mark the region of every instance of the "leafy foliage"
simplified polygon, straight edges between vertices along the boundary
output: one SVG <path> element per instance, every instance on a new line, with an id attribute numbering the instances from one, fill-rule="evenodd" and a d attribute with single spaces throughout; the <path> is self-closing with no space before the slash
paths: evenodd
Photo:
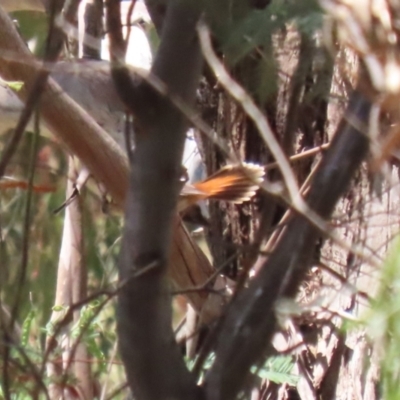
<path id="1" fill-rule="evenodd" d="M 47 36 L 48 28 L 48 18 L 46 14 L 41 12 L 35 11 L 16 11 L 12 13 L 13 18 L 17 21 L 19 30 L 21 34 L 24 38 L 29 44 L 31 49 L 36 55 L 41 56 L 43 55 L 45 43 L 45 40 Z"/>
<path id="2" fill-rule="evenodd" d="M 251 373 L 261 379 L 270 381 L 279 384 L 286 384 L 290 386 L 296 386 L 300 377 L 292 373 L 294 366 L 293 357 L 288 355 L 279 355 L 268 358 L 262 367 L 252 367 Z M 211 367 L 215 359 L 215 353 L 210 353 L 203 365 L 202 372 L 200 376 L 200 383 L 204 379 L 204 375 Z M 187 364 L 189 369 L 192 369 L 195 363 L 195 360 L 188 360 Z"/>
<path id="3" fill-rule="evenodd" d="M 48 323 L 52 311 L 66 311 L 60 306 L 53 307 L 56 277 L 64 213 L 53 214 L 53 211 L 63 203 L 65 197 L 66 167 L 65 158 L 58 144 L 48 138 L 41 138 L 36 163 L 36 174 L 34 182 L 38 185 L 48 184 L 55 189 L 45 194 L 33 192 L 33 218 L 30 226 L 31 234 L 27 272 L 17 319 L 17 327 L 20 323 L 19 347 L 10 352 L 10 365 L 8 372 L 12 383 L 10 389 L 13 399 L 31 399 L 33 391 L 37 385 L 33 377 L 32 365 L 40 366 L 44 361 L 46 339 L 54 334 L 56 325 Z M 106 217 L 101 210 L 101 201 L 96 193 L 97 187 L 90 185 L 84 200 L 85 208 L 84 218 L 87 237 L 85 242 L 86 262 L 89 275 L 90 291 L 96 291 L 103 286 L 109 286 L 116 278 L 115 266 L 118 252 L 121 223 L 120 216 L 111 214 Z M 23 236 L 23 221 L 28 193 L 25 189 L 2 188 L 0 200 L 0 219 L 1 239 L 0 243 L 2 306 L 9 314 L 15 298 L 15 290 L 17 286 Z M 113 303 L 109 302 L 99 310 L 99 303 L 93 302 L 82 307 L 79 320 L 71 331 L 71 338 L 85 344 L 89 354 L 89 361 L 93 366 L 93 371 L 100 382 L 108 378 L 109 363 L 115 350 L 116 334 Z M 28 132 L 24 137 L 17 154 L 7 171 L 7 175 L 22 181 L 26 181 L 29 171 L 33 135 Z M 111 373 L 116 384 L 122 379 L 121 368 L 117 361 Z M 9 138 L 7 134 L 0 137 L 0 149 Z M 71 388 L 75 385 L 73 376 L 65 378 Z M 59 357 L 58 349 L 54 349 L 50 355 L 51 359 Z M 0 391 L 4 388 L 0 382 Z M 43 381 L 48 384 L 44 375 Z M 56 340 L 61 337 L 59 332 Z"/>
<path id="4" fill-rule="evenodd" d="M 272 47 L 274 35 L 280 31 L 285 29 L 291 24 L 296 25 L 300 32 L 313 37 L 317 29 L 321 27 L 322 19 L 322 14 L 317 2 L 313 0 L 297 1 L 273 0 L 269 6 L 263 10 L 254 10 L 250 11 L 243 20 L 234 25 L 227 31 L 222 39 L 224 54 L 225 52 L 228 62 L 235 64 L 258 47 L 270 57 L 269 51 Z"/>
<path id="5" fill-rule="evenodd" d="M 12 399 L 29 399 L 38 384 L 34 379 L 34 366 L 45 364 L 45 340 L 54 336 L 56 345 L 48 357 L 53 361 L 60 357 L 61 346 L 57 346 L 62 335 L 84 344 L 89 353 L 87 362 L 93 365 L 94 378 L 100 386 L 109 380 L 119 384 L 124 382 L 123 369 L 114 358 L 116 347 L 116 330 L 113 303 L 104 304 L 96 300 L 81 306 L 79 320 L 67 331 L 57 332 L 57 323 L 49 322 L 51 311 L 68 312 L 62 305 L 52 308 L 64 213 L 55 214 L 51 212 L 64 202 L 67 175 L 66 158 L 58 143 L 48 138 L 40 138 L 38 157 L 31 157 L 32 134 L 27 132 L 16 156 L 7 172 L 13 177 L 26 179 L 33 164 L 36 168 L 35 182 L 54 184 L 54 191 L 46 194 L 31 193 L 18 189 L 3 190 L 0 200 L 0 256 L 2 267 L 0 271 L 1 305 L 9 312 L 14 299 L 24 237 L 24 212 L 28 196 L 33 195 L 33 216 L 30 227 L 31 235 L 26 279 L 22 288 L 20 309 L 16 317 L 19 337 L 9 354 L 9 371 Z M 220 29 L 215 29 L 215 34 L 222 57 L 250 93 L 256 95 L 262 103 L 278 90 L 280 73 L 277 61 L 281 36 L 291 30 L 299 37 L 314 43 L 317 30 L 321 28 L 322 14 L 316 0 L 272 0 L 267 8 L 261 10 L 245 8 L 246 2 L 236 2 L 237 10 L 228 16 L 217 15 L 221 20 Z M 371 335 L 379 346 L 382 363 L 383 391 L 387 400 L 400 398 L 398 383 L 400 377 L 400 308 L 398 304 L 400 281 L 399 263 L 400 259 L 400 240 L 383 268 L 381 289 L 367 323 Z M 85 262 L 88 272 L 88 292 L 92 293 L 101 288 L 112 286 L 116 278 L 116 264 L 120 246 L 121 218 L 109 212 L 105 216 L 97 185 L 92 183 L 82 195 L 84 209 L 83 213 Z M 299 377 L 293 373 L 294 362 L 292 356 L 276 356 L 268 359 L 262 367 L 252 367 L 251 373 L 261 379 L 291 386 L 297 386 Z M 299 80 L 314 79 L 309 90 L 305 90 L 295 99 L 298 103 L 318 99 L 328 100 L 326 94 L 330 91 L 331 75 L 326 81 L 323 73 L 317 78 L 312 74 L 315 58 L 306 61 Z M 27 40 L 38 42 L 37 53 L 41 53 L 47 30 L 47 21 L 42 16 L 29 14 L 15 14 L 21 32 Z M 73 388 L 78 379 L 68 372 L 57 382 Z M 212 353 L 204 363 L 200 382 L 211 367 L 216 356 Z M 152 37 L 153 50 L 158 46 L 158 39 L 152 26 L 148 34 Z M 4 135 L 0 140 L 0 150 L 4 149 L 8 136 Z M 20 82 L 8 82 L 15 91 L 20 89 Z M 47 385 L 51 384 L 42 370 L 42 381 Z M 0 397 L 4 387 L 0 385 Z"/>
<path id="6" fill-rule="evenodd" d="M 400 396 L 400 389 L 399 385 L 400 375 L 400 305 L 399 301 L 400 295 L 400 238 L 397 238 L 389 255 L 382 269 L 380 287 L 378 294 L 372 304 L 372 310 L 366 315 L 365 322 L 372 340 L 376 342 L 381 362 L 382 384 L 384 399 L 389 400 L 397 400 Z"/>
<path id="7" fill-rule="evenodd" d="M 292 373 L 294 365 L 292 356 L 283 356 L 279 356 L 271 357 L 267 359 L 263 367 L 259 369 L 255 367 L 252 368 L 252 373 L 263 379 L 273 382 L 277 384 L 287 384 L 291 386 L 296 386 L 300 377 Z"/>

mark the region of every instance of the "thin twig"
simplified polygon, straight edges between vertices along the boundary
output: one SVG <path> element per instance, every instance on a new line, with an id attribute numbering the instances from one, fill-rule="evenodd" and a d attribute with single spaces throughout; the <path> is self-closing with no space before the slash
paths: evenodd
<path id="1" fill-rule="evenodd" d="M 125 51 L 127 50 L 131 33 L 131 19 L 134 9 L 137 0 L 131 0 L 131 3 L 128 10 L 126 21 L 127 30 L 127 34 L 125 40 L 126 46 Z"/>
<path id="2" fill-rule="evenodd" d="M 110 380 L 111 370 L 112 367 L 114 363 L 115 358 L 117 354 L 118 348 L 118 342 L 116 341 L 113 348 L 112 353 L 110 358 L 109 358 L 107 371 L 106 375 L 106 379 L 102 387 L 100 398 L 100 400 L 104 400 L 105 398 L 106 393 L 108 384 Z"/>
<path id="3" fill-rule="evenodd" d="M 33 112 L 35 106 L 38 102 L 41 95 L 45 87 L 49 74 L 45 69 L 41 69 L 38 74 L 29 93 L 26 103 L 12 137 L 3 153 L 0 163 L 0 178 L 4 175 L 6 168 L 15 152 Z M 63 35 L 55 28 L 56 10 L 53 6 L 46 46 L 46 53 L 44 59 L 45 62 L 49 61 L 52 62 L 56 60 L 60 51 L 63 41 Z"/>
<path id="4" fill-rule="evenodd" d="M 271 253 L 274 247 L 283 233 L 289 221 L 295 214 L 293 210 L 289 208 L 285 213 L 279 222 L 280 229 L 276 229 L 273 234 L 269 238 L 269 239 L 263 248 L 263 252 Z M 320 164 L 320 160 L 312 169 L 306 179 L 303 183 L 300 189 L 302 196 L 306 195 L 307 191 L 309 190 L 310 184 Z"/>
<path id="5" fill-rule="evenodd" d="M 124 390 L 129 388 L 128 382 L 126 382 L 120 385 L 107 396 L 106 400 L 111 400 L 115 398 L 117 396 Z"/>
<path id="6" fill-rule="evenodd" d="M 56 214 L 57 214 L 63 210 L 71 204 L 80 194 L 82 190 L 85 186 L 87 182 L 90 177 L 90 173 L 88 169 L 84 166 L 83 166 L 80 171 L 75 183 L 74 188 L 70 196 L 58 207 L 51 213 Z"/>
<path id="7" fill-rule="evenodd" d="M 237 250 L 229 257 L 209 276 L 205 282 L 200 285 L 193 287 L 185 289 L 173 291 L 171 293 L 173 296 L 195 292 L 205 291 L 221 295 L 221 290 L 216 290 L 210 289 L 208 286 L 226 267 L 230 263 L 241 253 Z"/>
<path id="8" fill-rule="evenodd" d="M 199 38 L 204 57 L 220 83 L 231 96 L 242 106 L 246 113 L 252 120 L 262 136 L 266 144 L 279 166 L 284 181 L 292 202 L 297 203 L 299 198 L 301 198 L 297 182 L 295 176 L 287 158 L 273 132 L 265 115 L 257 106 L 252 98 L 248 94 L 235 80 L 231 78 L 223 65 L 216 55 L 212 47 L 210 31 L 204 22 L 199 22 L 198 27 Z M 280 195 L 282 190 L 276 190 L 275 194 Z M 267 182 L 269 186 L 272 184 Z"/>
<path id="9" fill-rule="evenodd" d="M 158 264 L 157 262 L 153 262 L 137 271 L 133 272 L 131 276 L 120 282 L 115 289 L 110 290 L 106 289 L 98 291 L 82 300 L 72 304 L 68 306 L 66 312 L 61 320 L 57 322 L 52 336 L 47 343 L 45 354 L 42 361 L 41 371 L 43 372 L 49 356 L 55 347 L 54 344 L 57 336 L 60 332 L 64 326 L 65 326 L 72 320 L 74 311 L 78 310 L 87 304 L 101 296 L 106 296 L 108 301 L 117 295 L 121 289 L 131 281 L 131 279 L 136 279 L 150 272 L 155 268 L 157 268 Z"/>
<path id="10" fill-rule="evenodd" d="M 289 201 L 282 192 L 277 190 L 269 181 L 261 185 L 262 189 L 271 194 L 280 196 L 285 203 L 291 208 L 307 220 L 322 233 L 331 239 L 343 248 L 352 253 L 360 257 L 378 268 L 380 264 L 374 253 L 367 255 L 365 249 L 360 246 L 350 245 L 337 234 L 330 229 L 330 225 L 312 210 L 307 204 L 299 191 L 295 177 L 288 160 L 285 155 L 274 135 L 265 116 L 246 92 L 235 80 L 231 78 L 212 48 L 210 31 L 203 21 L 198 24 L 198 30 L 199 38 L 205 59 L 221 84 L 229 94 L 239 102 L 248 115 L 253 121 L 276 160 L 290 196 Z M 347 122 L 361 132 L 368 132 L 365 126 L 352 115 L 346 115 Z"/>
<path id="11" fill-rule="evenodd" d="M 29 253 L 30 230 L 33 194 L 33 183 L 36 169 L 35 168 L 39 144 L 40 127 L 39 120 L 39 113 L 36 109 L 35 121 L 35 125 L 30 162 L 28 181 L 28 186 L 24 221 L 23 226 L 22 257 L 20 274 L 15 293 L 15 299 L 11 314 L 11 317 L 9 327 L 10 331 L 12 330 L 17 317 L 26 276 Z"/>
<path id="12" fill-rule="evenodd" d="M 26 365 L 22 364 L 16 360 L 18 358 L 12 358 L 9 362 L 15 365 L 19 369 L 27 374 L 30 378 L 33 377 L 33 379 L 37 384 L 38 387 L 42 389 L 46 399 L 50 399 L 48 392 L 47 387 L 43 379 L 43 375 L 39 372 L 36 366 L 28 355 L 26 349 L 25 349 L 11 338 L 9 343 L 6 345 L 11 349 L 15 349 L 19 354 L 23 360 Z M 35 389 L 32 393 L 32 398 L 37 400 L 38 395 Z M 2 388 L 4 394 L 4 384 Z"/>
<path id="13" fill-rule="evenodd" d="M 345 277 L 338 272 L 333 269 L 326 264 L 320 261 L 318 264 L 318 267 L 325 271 L 333 277 L 337 279 L 343 286 L 344 287 L 350 289 L 351 292 L 363 298 L 369 302 L 371 302 L 371 297 L 365 292 L 358 289 L 355 285 L 350 283 L 349 281 L 349 277 Z"/>
<path id="14" fill-rule="evenodd" d="M 328 149 L 329 147 L 329 143 L 327 143 L 320 146 L 318 146 L 302 152 L 289 157 L 288 160 L 292 163 L 306 159 L 324 151 Z M 264 169 L 267 171 L 279 168 L 279 164 L 277 162 L 273 162 L 265 165 Z"/>
<path id="15" fill-rule="evenodd" d="M 83 338 L 83 336 L 87 331 L 89 327 L 94 320 L 98 316 L 105 306 L 110 300 L 113 297 L 107 297 L 103 302 L 98 305 L 92 315 L 85 322 L 84 326 L 81 327 L 78 337 L 75 340 L 72 346 L 69 350 L 69 353 L 67 361 L 63 370 L 64 375 L 63 376 L 63 383 L 69 378 L 68 372 L 71 366 L 74 361 L 74 357 L 78 346 L 81 342 Z"/>
<path id="16" fill-rule="evenodd" d="M 28 187 L 24 220 L 23 225 L 22 255 L 21 264 L 15 295 L 9 322 L 7 327 L 4 327 L 4 341 L 11 342 L 11 335 L 8 333 L 13 331 L 16 320 L 18 316 L 23 291 L 23 287 L 25 283 L 28 261 L 30 237 L 31 211 L 33 191 L 33 181 L 35 173 L 35 166 L 39 140 L 39 115 L 37 110 L 35 118 L 35 132 L 32 147 L 28 184 Z M 9 348 L 7 345 L 4 349 L 3 360 L 3 376 L 4 394 L 6 399 L 10 398 L 8 365 L 9 361 Z"/>

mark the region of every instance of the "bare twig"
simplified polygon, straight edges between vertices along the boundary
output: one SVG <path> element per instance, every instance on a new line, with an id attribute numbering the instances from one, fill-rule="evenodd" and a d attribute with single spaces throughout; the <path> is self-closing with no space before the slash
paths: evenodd
<path id="1" fill-rule="evenodd" d="M 128 382 L 126 382 L 120 385 L 116 388 L 107 396 L 106 400 L 110 400 L 114 399 L 123 391 L 129 388 L 129 386 Z"/>
<path id="2" fill-rule="evenodd" d="M 292 163 L 304 160 L 312 157 L 320 153 L 322 153 L 329 148 L 329 143 L 327 143 L 320 146 L 318 146 L 294 155 L 289 157 L 288 160 Z M 279 164 L 277 162 L 273 162 L 265 165 L 265 167 L 264 167 L 266 171 L 271 170 L 278 168 L 279 168 Z"/>
<path id="3" fill-rule="evenodd" d="M 35 117 L 35 130 L 32 147 L 31 158 L 29 171 L 27 196 L 24 223 L 23 234 L 22 253 L 21 268 L 19 274 L 19 278 L 16 290 L 16 295 L 11 315 L 10 326 L 10 330 L 12 330 L 17 317 L 23 291 L 23 286 L 25 283 L 28 260 L 29 253 L 30 233 L 31 216 L 32 210 L 33 184 L 35 173 L 35 168 L 39 143 L 39 136 L 40 132 L 39 121 L 39 115 L 37 110 Z"/>
<path id="4" fill-rule="evenodd" d="M 3 153 L 0 163 L 0 178 L 4 175 L 7 166 L 15 152 L 21 139 L 27 125 L 31 117 L 33 111 L 37 103 L 46 84 L 49 72 L 45 70 L 41 70 L 38 74 L 32 87 L 26 102 L 26 104 L 11 139 Z M 49 31 L 47 36 L 46 51 L 44 59 L 45 62 L 51 62 L 56 60 L 63 44 L 64 37 L 61 31 L 58 30 L 55 25 L 55 19 L 58 13 L 61 11 L 63 2 L 58 2 L 57 6 L 53 7 L 52 8 Z"/>
<path id="5" fill-rule="evenodd" d="M 243 108 L 252 120 L 262 136 L 279 166 L 279 168 L 290 196 L 288 200 L 282 190 L 273 183 L 266 181 L 261 185 L 262 189 L 271 194 L 279 196 L 288 206 L 308 220 L 324 234 L 345 249 L 378 267 L 379 263 L 374 253 L 368 255 L 365 250 L 359 246 L 350 245 L 338 235 L 330 229 L 329 224 L 325 221 L 311 208 L 306 203 L 300 192 L 293 172 L 289 162 L 273 133 L 266 117 L 257 106 L 250 96 L 246 92 L 235 80 L 231 78 L 221 62 L 216 55 L 212 48 L 210 33 L 204 22 L 200 22 L 198 26 L 198 32 L 204 56 L 220 82 L 227 92 L 240 103 Z M 346 117 L 348 123 L 361 132 L 368 132 L 366 125 L 349 113 Z"/>
<path id="6" fill-rule="evenodd" d="M 273 253 L 264 263 L 257 277 L 251 281 L 247 290 L 240 293 L 233 301 L 227 311 L 217 345 L 215 362 L 206 378 L 206 385 L 210 398 L 222 400 L 233 399 L 242 387 L 251 366 L 259 362 L 270 353 L 270 343 L 276 328 L 277 319 L 275 307 L 276 302 L 283 297 L 294 298 L 311 264 L 315 242 L 319 234 L 315 227 L 302 216 L 297 215 L 290 223 Z M 316 174 L 307 197 L 309 204 L 323 216 L 328 219 L 337 201 L 347 188 L 353 175 L 367 155 L 368 149 L 368 141 L 365 135 L 358 130 L 344 118 Z M 347 112 L 356 115 L 360 121 L 367 121 L 369 116 L 370 103 L 358 93 L 354 93 Z"/>
<path id="7" fill-rule="evenodd" d="M 25 284 L 28 261 L 30 238 L 31 210 L 32 206 L 33 184 L 39 139 L 39 115 L 37 111 L 35 121 L 35 131 L 32 148 L 28 181 L 28 187 L 25 214 L 23 224 L 23 234 L 22 249 L 21 266 L 19 273 L 17 285 L 9 323 L 7 327 L 4 327 L 4 336 L 5 342 L 9 340 L 11 336 L 10 334 L 14 329 L 14 325 L 17 319 L 23 293 L 23 288 Z M 8 346 L 4 348 L 3 361 L 3 380 L 5 397 L 8 399 L 10 397 L 9 388 L 8 361 L 9 363 L 9 348 Z"/>
<path id="8" fill-rule="evenodd" d="M 108 385 L 110 381 L 111 368 L 112 368 L 118 349 L 117 342 L 115 342 L 111 353 L 111 356 L 108 361 L 108 366 L 106 375 L 106 379 L 102 387 L 100 396 L 100 400 L 104 400 L 106 395 Z"/>
<path id="9" fill-rule="evenodd" d="M 46 399 L 50 399 L 47 387 L 43 379 L 43 375 L 28 355 L 25 349 L 21 347 L 19 343 L 10 338 L 11 339 L 7 342 L 7 346 L 11 349 L 15 349 L 19 354 L 23 360 L 26 365 L 27 371 L 29 371 L 29 376 L 33 376 L 35 382 L 37 387 L 33 392 L 32 398 L 36 400 L 39 398 L 39 392 L 40 388 Z M 16 359 L 14 358 L 8 362 L 18 365 L 22 370 L 23 366 L 20 366 Z M 4 394 L 4 387 L 6 382 L 3 382 L 3 386 L 2 388 Z M 4 360 L 1 361 L 5 362 Z"/>
<path id="10" fill-rule="evenodd" d="M 266 117 L 256 105 L 250 96 L 235 80 L 231 78 L 218 58 L 212 48 L 210 31 L 203 21 L 198 24 L 198 32 L 204 56 L 220 83 L 231 96 L 239 102 L 247 114 L 252 120 L 262 136 L 267 146 L 278 164 L 291 199 L 294 204 L 301 204 L 301 198 L 296 179 L 287 158 L 273 132 Z M 269 192 L 273 194 L 280 195 L 282 192 L 280 188 L 270 182 L 266 182 Z"/>
<path id="11" fill-rule="evenodd" d="M 131 33 L 131 20 L 136 2 L 138 0 L 131 0 L 128 11 L 126 19 L 127 33 L 125 38 L 126 46 L 126 50 L 128 46 Z"/>

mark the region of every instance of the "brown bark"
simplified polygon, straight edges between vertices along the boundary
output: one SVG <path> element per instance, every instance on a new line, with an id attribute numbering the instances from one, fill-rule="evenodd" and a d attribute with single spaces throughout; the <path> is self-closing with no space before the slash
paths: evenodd
<path id="1" fill-rule="evenodd" d="M 67 146 L 68 150 L 77 156 L 97 179 L 102 182 L 117 204 L 124 205 L 127 190 L 128 178 L 128 167 L 127 160 L 121 149 L 93 119 L 73 101 L 50 79 L 47 84 L 42 97 L 41 108 L 43 119 L 50 129 Z M 0 7 L 0 47 L 2 51 L 2 57 L 0 65 L 0 75 L 7 80 L 16 80 L 24 82 L 24 87 L 18 94 L 22 101 L 25 101 L 33 83 L 34 77 L 41 67 L 39 63 L 35 60 L 19 37 L 14 25 L 6 13 Z M 188 269 L 207 271 L 207 277 L 211 275 L 212 269 L 206 258 L 197 255 L 201 252 L 180 224 L 178 231 L 174 231 L 175 243 L 185 245 L 172 251 L 178 256 L 173 261 L 176 275 L 171 277 L 172 281 L 182 282 L 182 276 L 197 276 L 196 273 L 192 274 Z M 193 293 L 187 295 L 197 311 L 201 311 L 203 297 Z M 179 289 L 185 289 L 192 286 L 193 281 L 189 280 Z M 201 285 L 205 280 L 195 282 L 195 286 Z M 192 249 L 196 250 L 194 256 Z M 176 271 L 184 271 L 182 274 Z"/>
<path id="2" fill-rule="evenodd" d="M 267 347 L 276 329 L 276 319 L 275 302 L 282 296 L 292 298 L 296 295 L 298 289 L 310 265 L 314 249 L 314 245 L 319 233 L 303 216 L 297 216 L 291 221 L 270 257 L 261 256 L 257 263 L 263 266 L 258 276 L 250 283 L 248 290 L 241 292 L 228 308 L 223 328 L 220 333 L 216 351 L 216 360 L 208 376 L 207 389 L 209 399 L 232 399 L 243 385 L 251 366 L 260 362 L 263 357 L 268 355 Z M 324 218 L 329 217 L 337 201 L 347 188 L 353 175 L 367 154 L 368 142 L 366 137 L 346 122 L 345 117 L 315 177 L 307 200 L 311 208 Z M 348 112 L 364 123 L 368 117 L 370 104 L 356 94 L 352 100 Z"/>
<path id="3" fill-rule="evenodd" d="M 125 224 L 119 269 L 120 280 L 125 283 L 119 293 L 117 321 L 120 350 L 125 367 L 130 388 L 139 399 L 199 399 L 202 391 L 197 387 L 194 375 L 188 371 L 175 340 L 171 325 L 171 296 L 165 281 L 167 261 L 177 207 L 177 202 L 182 184 L 181 179 L 182 175 L 181 162 L 186 131 L 188 127 L 186 119 L 171 103 L 169 99 L 157 93 L 147 83 L 134 88 L 127 69 L 118 64 L 124 55 L 124 46 L 120 24 L 119 1 L 109 1 L 108 6 L 108 28 L 110 32 L 111 56 L 116 65 L 111 72 L 119 95 L 135 117 L 135 147 L 131 161 L 132 169 L 125 218 Z M 171 1 L 168 6 L 159 48 L 151 72 L 165 84 L 169 92 L 178 97 L 189 106 L 193 106 L 196 90 L 201 73 L 202 59 L 195 28 L 200 13 L 189 3 Z M 132 273 L 151 268 L 138 279 L 131 279 Z"/>
<path id="4" fill-rule="evenodd" d="M 54 326 L 62 319 L 66 309 L 75 303 L 82 302 L 87 296 L 87 273 L 83 256 L 83 244 L 81 206 L 81 202 L 79 198 L 70 204 L 65 211 L 64 226 L 57 275 L 56 297 L 53 305 L 63 307 L 63 311 L 53 311 L 51 321 Z M 80 360 L 72 363 L 72 370 L 77 379 L 77 388 L 81 394 L 83 399 L 91 399 L 93 387 L 87 350 L 84 343 L 75 344 L 70 335 L 67 328 L 64 333 L 60 335 L 58 339 L 62 353 L 50 359 L 47 364 L 48 377 L 56 382 L 49 386 L 50 398 L 59 398 L 65 394 L 61 384 L 61 378 L 69 372 L 65 369 L 70 367 L 69 360 Z M 70 198 L 75 190 L 75 183 L 78 176 L 77 167 L 72 157 L 69 158 L 69 179 L 67 184 L 66 199 Z M 80 310 L 75 310 L 71 323 L 77 324 L 80 318 Z"/>

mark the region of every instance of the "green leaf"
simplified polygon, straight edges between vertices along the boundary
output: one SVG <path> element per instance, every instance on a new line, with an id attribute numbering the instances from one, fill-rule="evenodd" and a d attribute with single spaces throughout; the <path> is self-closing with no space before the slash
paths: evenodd
<path id="1" fill-rule="evenodd" d="M 22 326 L 21 343 L 22 346 L 25 347 L 27 346 L 31 329 L 33 318 L 34 320 L 35 314 L 35 310 L 31 309 L 23 322 Z"/>
<path id="2" fill-rule="evenodd" d="M 21 90 L 24 85 L 25 84 L 21 81 L 4 81 L 2 80 L 9 88 L 17 92 Z"/>
<path id="3" fill-rule="evenodd" d="M 281 384 L 285 383 L 291 386 L 296 386 L 300 377 L 291 373 L 294 366 L 293 360 L 291 356 L 277 356 L 268 358 L 265 364 L 262 368 L 252 367 L 251 372 L 257 375 L 262 379 L 266 379 L 277 384 Z"/>
<path id="4" fill-rule="evenodd" d="M 290 25 L 294 25 L 303 33 L 311 36 L 315 34 L 316 29 L 322 25 L 322 12 L 318 4 L 315 0 L 273 0 L 268 7 L 263 10 L 254 10 L 249 13 L 240 21 L 224 31 L 223 35 L 220 38 L 228 63 L 234 65 L 256 48 L 260 48 L 263 52 L 265 48 L 272 48 L 272 41 L 275 33 L 285 29 Z"/>
<path id="5" fill-rule="evenodd" d="M 372 303 L 372 309 L 364 318 L 365 324 L 367 325 L 369 334 L 375 342 L 381 357 L 381 377 L 383 398 L 387 400 L 396 400 L 400 398 L 400 388 L 398 383 L 400 379 L 400 271 L 400 238 L 398 237 L 394 242 L 393 247 L 386 260 L 381 271 L 380 282 L 381 284 L 376 298 Z"/>

